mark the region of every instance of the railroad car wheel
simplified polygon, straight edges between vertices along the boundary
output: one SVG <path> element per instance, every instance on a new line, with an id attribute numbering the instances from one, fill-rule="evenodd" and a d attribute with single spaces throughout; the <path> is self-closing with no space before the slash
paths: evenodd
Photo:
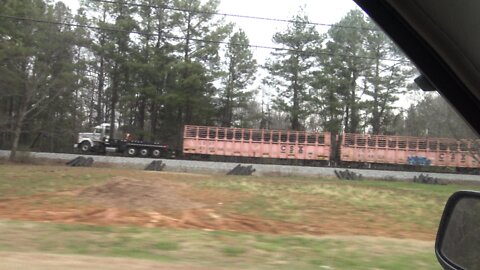
<path id="1" fill-rule="evenodd" d="M 140 149 L 139 153 L 141 157 L 148 157 L 149 153 L 149 150 L 147 148 L 144 148 Z"/>
<path id="2" fill-rule="evenodd" d="M 89 142 L 85 141 L 81 143 L 79 149 L 80 147 L 81 152 L 85 153 L 90 152 L 91 148 L 91 146 Z"/>
<path id="3" fill-rule="evenodd" d="M 132 156 L 130 157 L 136 156 L 137 152 L 137 148 L 133 147 L 128 147 L 126 151 L 126 155 L 128 156 Z"/>
<path id="4" fill-rule="evenodd" d="M 161 151 L 158 149 L 154 149 L 151 154 L 153 158 L 154 157 L 155 158 L 159 158 L 161 155 Z"/>

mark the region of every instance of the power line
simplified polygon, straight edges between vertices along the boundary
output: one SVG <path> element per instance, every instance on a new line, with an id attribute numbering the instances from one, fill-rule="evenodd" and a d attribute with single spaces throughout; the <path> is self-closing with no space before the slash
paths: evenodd
<path id="1" fill-rule="evenodd" d="M 357 26 L 353 26 L 332 24 L 325 23 L 309 22 L 304 22 L 293 20 L 273 18 L 245 15 L 226 13 L 195 10 L 180 8 L 173 7 L 166 5 L 155 5 L 141 4 L 129 2 L 121 2 L 110 0 L 93 0 L 91 1 L 113 4 L 118 4 L 128 6 L 155 8 L 177 11 L 194 13 L 223 16 L 239 18 L 259 20 L 278 22 L 291 23 L 299 23 L 299 22 L 311 25 L 329 27 L 341 28 L 361 30 L 374 31 L 382 31 L 377 28 L 373 28 Z"/>
<path id="2" fill-rule="evenodd" d="M 38 19 L 29 18 L 13 16 L 2 14 L 0 14 L 0 18 L 13 19 L 11 20 L 28 21 L 38 23 L 50 24 L 84 28 L 104 31 L 119 32 L 129 34 L 134 34 L 146 36 L 153 36 L 162 37 L 162 35 L 138 31 L 131 31 L 123 29 L 115 28 L 102 27 L 73 23 L 61 22 Z M 348 58 L 352 58 L 367 59 L 373 60 L 378 58 L 364 56 L 348 55 L 334 53 L 320 52 L 308 52 L 304 51 L 285 48 L 262 45 L 255 45 L 249 44 L 248 47 L 252 48 L 273 50 L 276 51 L 285 51 L 297 53 L 302 54 L 319 55 L 336 56 L 340 56 Z M 189 40 L 213 44 L 232 45 L 244 45 L 244 44 L 221 41 L 209 40 L 194 38 L 189 38 Z M 397 59 L 384 58 L 380 58 L 379 60 L 386 61 L 408 63 L 408 61 Z M 172 35 L 163 34 L 163 37 L 179 40 L 188 40 L 184 37 L 179 37 Z"/>
<path id="3" fill-rule="evenodd" d="M 128 34 L 136 34 L 146 36 L 160 36 L 162 35 L 138 31 L 131 31 L 123 29 L 116 28 L 102 27 L 87 25 L 72 23 L 51 21 L 39 19 L 27 18 L 0 14 L 0 18 L 4 18 L 25 21 L 29 21 L 37 23 L 41 23 L 67 26 L 85 28 L 89 29 L 107 31 L 116 32 L 120 32 Z M 190 40 L 201 42 L 216 44 L 235 45 L 241 45 L 241 44 L 225 42 L 226 41 L 203 40 L 205 39 L 190 38 Z M 282 50 L 289 50 L 284 48 L 267 46 L 259 45 L 247 45 L 250 47 L 263 49 Z M 187 40 L 183 37 L 179 37 L 171 35 L 164 34 L 164 37 L 173 39 L 182 40 Z"/>

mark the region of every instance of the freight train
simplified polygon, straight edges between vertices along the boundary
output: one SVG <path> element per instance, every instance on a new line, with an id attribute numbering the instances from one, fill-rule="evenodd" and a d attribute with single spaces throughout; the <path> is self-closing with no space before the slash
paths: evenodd
<path id="1" fill-rule="evenodd" d="M 78 142 L 75 146 L 83 152 L 92 152 L 103 153 L 107 150 L 121 153 L 127 156 L 158 157 L 182 157 L 188 159 L 241 162 L 321 166 L 327 166 L 419 170 L 432 169 L 436 171 L 443 169 L 450 171 L 476 173 L 480 172 L 480 159 L 479 140 L 401 136 L 358 134 L 345 133 L 337 135 L 326 132 L 318 132 L 217 127 L 186 125 L 183 132 L 183 149 L 175 153 L 163 144 L 129 140 L 125 138 L 120 140 L 111 140 L 105 137 L 107 124 L 103 124 L 94 129 L 100 134 L 80 133 Z"/>

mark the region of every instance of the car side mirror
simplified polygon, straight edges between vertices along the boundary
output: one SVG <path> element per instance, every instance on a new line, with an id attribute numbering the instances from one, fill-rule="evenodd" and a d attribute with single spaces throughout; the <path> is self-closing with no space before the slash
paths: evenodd
<path id="1" fill-rule="evenodd" d="M 480 192 L 470 191 L 458 191 L 451 196 L 448 200 L 444 210 L 437 234 L 435 246 L 435 252 L 438 260 L 444 269 L 451 269 L 455 270 L 466 269 L 480 269 Z"/>

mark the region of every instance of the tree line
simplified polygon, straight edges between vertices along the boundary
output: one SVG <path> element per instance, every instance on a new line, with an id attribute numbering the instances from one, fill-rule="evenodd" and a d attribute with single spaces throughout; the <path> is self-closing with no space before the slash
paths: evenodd
<path id="1" fill-rule="evenodd" d="M 408 88 L 416 71 L 386 36 L 360 10 L 352 10 L 324 33 L 320 33 L 301 9 L 283 29 L 271 37 L 276 46 L 264 64 L 260 65 L 254 57 L 253 47 L 244 31 L 216 14 L 221 1 L 179 0 L 110 1 L 84 0 L 74 13 L 63 3 L 46 0 L 5 0 L 0 2 L 0 123 L 0 148 L 12 150 L 13 159 L 17 149 L 48 151 L 71 151 L 78 132 L 87 130 L 100 123 L 118 124 L 122 131 L 135 134 L 138 139 L 166 142 L 175 147 L 181 147 L 183 126 L 187 124 L 263 128 L 284 128 L 296 130 L 318 130 L 334 132 L 367 132 L 375 134 L 446 135 L 445 125 L 424 129 L 437 118 L 425 106 L 443 105 L 435 97 L 427 96 L 423 101 L 404 111 L 395 104 Z"/>

